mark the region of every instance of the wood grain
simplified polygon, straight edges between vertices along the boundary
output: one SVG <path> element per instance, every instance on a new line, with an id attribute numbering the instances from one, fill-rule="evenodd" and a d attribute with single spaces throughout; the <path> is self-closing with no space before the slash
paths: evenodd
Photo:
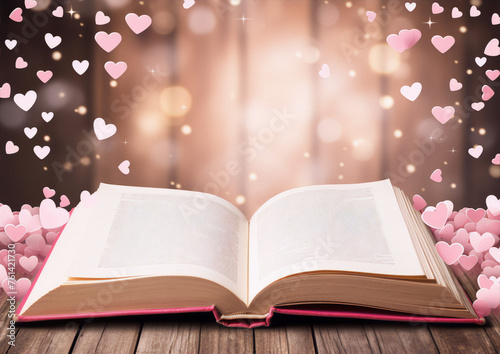
<path id="1" fill-rule="evenodd" d="M 198 352 L 200 341 L 200 323 L 193 323 L 151 322 L 146 322 L 143 326 L 136 353 L 144 354 L 147 353 L 193 353 Z"/>
<path id="2" fill-rule="evenodd" d="M 200 339 L 200 353 L 253 353 L 254 347 L 253 331 L 248 329 L 240 328 L 232 328 L 224 327 L 216 323 L 201 324 Z"/>
<path id="3" fill-rule="evenodd" d="M 318 353 L 350 353 L 354 352 L 373 353 L 380 353 L 380 351 L 375 336 L 368 336 L 367 333 L 361 323 L 352 324 L 348 323 L 341 323 L 339 324 L 331 324 L 317 325 L 313 326 L 315 339 Z"/>

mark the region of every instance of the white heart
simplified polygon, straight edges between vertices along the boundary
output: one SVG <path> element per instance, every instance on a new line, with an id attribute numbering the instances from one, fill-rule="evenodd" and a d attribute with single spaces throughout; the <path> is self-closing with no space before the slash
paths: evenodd
<path id="1" fill-rule="evenodd" d="M 108 138 L 112 136 L 116 133 L 117 129 L 115 125 L 113 124 L 106 124 L 103 118 L 96 118 L 93 125 L 96 136 L 99 140 L 103 140 Z"/>
<path id="2" fill-rule="evenodd" d="M 16 94 L 14 97 L 14 101 L 22 110 L 27 111 L 32 108 L 32 107 L 36 101 L 37 97 L 37 95 L 35 91 L 31 90 L 24 95 L 20 93 Z"/>
<path id="3" fill-rule="evenodd" d="M 59 36 L 54 36 L 50 33 L 47 33 L 44 38 L 45 38 L 46 43 L 50 49 L 54 49 L 56 47 L 62 42 L 62 38 Z"/>
<path id="4" fill-rule="evenodd" d="M 42 147 L 38 145 L 36 145 L 33 149 L 36 156 L 41 160 L 43 160 L 50 152 L 50 147 L 48 146 L 44 146 Z"/>
<path id="5" fill-rule="evenodd" d="M 110 17 L 105 15 L 102 11 L 98 11 L 95 16 L 95 21 L 96 25 L 104 25 L 110 22 Z"/>
<path id="6" fill-rule="evenodd" d="M 35 127 L 30 128 L 26 127 L 25 126 L 24 131 L 25 135 L 30 139 L 32 139 L 37 133 L 37 128 Z"/>
<path id="7" fill-rule="evenodd" d="M 194 5 L 195 4 L 195 0 L 184 0 L 183 7 L 184 9 L 188 9 Z"/>
<path id="8" fill-rule="evenodd" d="M 48 123 L 49 122 L 53 119 L 54 115 L 54 113 L 52 112 L 42 112 L 42 114 L 41 115 L 43 120 Z"/>
<path id="9" fill-rule="evenodd" d="M 489 211 L 495 216 L 496 216 L 500 215 L 500 199 L 496 198 L 497 197 L 493 195 L 489 195 L 486 199 L 486 204 Z"/>
<path id="10" fill-rule="evenodd" d="M 54 17 L 62 18 L 64 14 L 64 12 L 62 6 L 58 6 L 52 13 Z"/>
<path id="11" fill-rule="evenodd" d="M 8 49 L 11 50 L 17 45 L 17 40 L 11 40 L 7 39 L 6 41 L 5 39 L 5 44 Z"/>
<path id="12" fill-rule="evenodd" d="M 400 91 L 402 95 L 406 98 L 411 101 L 415 101 L 421 93 L 422 87 L 421 83 L 417 82 L 416 82 L 409 86 L 405 86 L 401 87 Z"/>
<path id="13" fill-rule="evenodd" d="M 330 77 L 330 70 L 328 65 L 327 64 L 323 64 L 321 70 L 319 72 L 319 76 L 326 79 Z"/>
<path id="14" fill-rule="evenodd" d="M 85 60 L 81 61 L 81 62 L 77 60 L 73 60 L 72 64 L 73 68 L 77 74 L 82 75 L 86 72 L 89 67 L 89 61 Z"/>
<path id="15" fill-rule="evenodd" d="M 128 160 L 124 160 L 118 167 L 118 168 L 123 174 L 128 175 L 130 172 L 130 168 L 129 170 L 130 165 L 130 161 Z"/>
<path id="16" fill-rule="evenodd" d="M 483 147 L 480 145 L 478 145 L 474 148 L 470 148 L 468 151 L 469 155 L 470 155 L 475 158 L 479 158 L 483 151 Z"/>
<path id="17" fill-rule="evenodd" d="M 480 67 L 481 67 L 486 63 L 487 59 L 486 57 L 476 57 L 475 60 L 476 64 Z"/>
<path id="18" fill-rule="evenodd" d="M 415 9 L 417 4 L 414 2 L 410 3 L 408 2 L 404 4 L 406 5 L 405 6 L 408 11 L 411 12 Z"/>

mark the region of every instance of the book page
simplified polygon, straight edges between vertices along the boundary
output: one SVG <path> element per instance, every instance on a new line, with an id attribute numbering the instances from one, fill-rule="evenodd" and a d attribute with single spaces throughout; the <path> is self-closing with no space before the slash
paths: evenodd
<path id="1" fill-rule="evenodd" d="M 312 271 L 347 271 L 387 275 L 414 276 L 423 276 L 424 272 L 419 262 L 411 239 L 397 202 L 391 183 L 387 180 L 378 182 L 350 185 L 328 185 L 299 188 L 282 193 L 268 201 L 255 213 L 250 222 L 249 257 L 249 300 L 269 284 L 281 278 L 295 274 Z"/>
<path id="2" fill-rule="evenodd" d="M 97 203 L 93 206 L 91 224 L 84 225 L 81 233 L 85 235 L 68 273 L 68 277 L 99 278 L 128 277 L 150 275 L 173 275 L 202 277 L 223 285 L 245 301 L 247 297 L 247 268 L 248 222 L 242 213 L 227 201 L 212 195 L 196 192 L 151 188 L 127 187 L 102 184 L 96 193 Z"/>

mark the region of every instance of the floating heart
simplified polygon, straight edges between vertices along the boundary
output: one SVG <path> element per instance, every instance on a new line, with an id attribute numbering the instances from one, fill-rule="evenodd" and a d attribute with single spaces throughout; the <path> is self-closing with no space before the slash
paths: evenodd
<path id="1" fill-rule="evenodd" d="M 109 34 L 103 31 L 99 31 L 95 36 L 95 40 L 102 49 L 109 53 L 113 50 L 119 45 L 122 40 L 122 36 L 117 32 L 113 32 Z"/>
<path id="2" fill-rule="evenodd" d="M 496 56 L 500 55 L 500 51 L 499 40 L 496 38 L 492 38 L 486 46 L 484 52 L 485 55 L 492 56 Z"/>
<path id="3" fill-rule="evenodd" d="M 492 267 L 487 267 L 483 269 L 483 273 L 491 279 L 492 275 L 494 277 L 500 277 L 500 265 Z"/>
<path id="4" fill-rule="evenodd" d="M 489 195 L 486 199 L 486 204 L 488 208 L 489 211 L 495 216 L 499 216 L 500 214 L 500 200 L 493 195 Z"/>
<path id="5" fill-rule="evenodd" d="M 19 8 L 14 9 L 9 16 L 10 19 L 15 22 L 21 22 L 23 21 L 23 17 L 22 14 L 23 10 L 22 9 L 18 7 Z"/>
<path id="6" fill-rule="evenodd" d="M 12 241 L 13 242 L 18 242 L 25 236 L 27 232 L 27 228 L 23 225 L 18 225 L 8 224 L 7 226 L 6 224 L 4 230 L 7 235 Z"/>
<path id="7" fill-rule="evenodd" d="M 191 7 L 195 4 L 195 0 L 184 0 L 183 4 L 183 8 L 185 9 L 189 9 Z"/>
<path id="8" fill-rule="evenodd" d="M 465 212 L 463 213 L 458 213 L 454 218 L 454 224 L 456 228 L 460 228 L 464 226 L 469 220 L 466 215 Z"/>
<path id="9" fill-rule="evenodd" d="M 443 37 L 438 35 L 436 35 L 432 37 L 431 42 L 437 50 L 444 54 L 446 52 L 454 45 L 455 41 L 454 37 L 450 36 Z"/>
<path id="10" fill-rule="evenodd" d="M 467 271 L 472 269 L 478 263 L 478 259 L 477 256 L 474 255 L 470 256 L 465 255 L 461 255 L 458 260 L 459 264 Z"/>
<path id="11" fill-rule="evenodd" d="M 376 17 L 376 13 L 372 11 L 367 11 L 366 14 L 368 21 L 368 22 L 372 22 L 374 21 Z"/>
<path id="12" fill-rule="evenodd" d="M 24 225 L 29 233 L 35 232 L 40 230 L 42 226 L 41 225 L 40 219 L 38 214 L 32 214 L 29 210 L 25 209 L 20 211 L 19 216 L 19 224 Z"/>
<path id="13" fill-rule="evenodd" d="M 473 304 L 473 307 L 475 311 L 479 317 L 485 317 L 491 314 L 491 307 L 489 303 L 486 301 L 478 299 L 476 299 Z"/>
<path id="14" fill-rule="evenodd" d="M 85 60 L 81 61 L 75 60 L 73 60 L 72 65 L 73 68 L 77 74 L 82 75 L 86 72 L 89 67 L 89 61 Z"/>
<path id="15" fill-rule="evenodd" d="M 19 151 L 19 147 L 15 145 L 12 141 L 7 141 L 5 148 L 5 151 L 8 155 L 17 153 Z"/>
<path id="16" fill-rule="evenodd" d="M 418 42 L 421 37 L 421 32 L 417 29 L 410 29 L 412 30 L 403 29 L 397 34 L 392 34 L 388 36 L 386 40 L 389 45 L 395 50 L 400 53 L 401 53 L 408 49 L 412 47 Z"/>
<path id="17" fill-rule="evenodd" d="M 422 88 L 422 84 L 418 82 L 414 82 L 411 86 L 405 86 L 401 87 L 400 91 L 402 95 L 406 98 L 411 101 L 415 101 L 417 99 L 421 92 Z"/>
<path id="18" fill-rule="evenodd" d="M 62 6 L 58 6 L 53 12 L 52 10 L 52 14 L 54 17 L 61 18 L 63 17 L 64 13 Z"/>
<path id="19" fill-rule="evenodd" d="M 480 16 L 481 12 L 478 10 L 476 6 L 472 6 L 470 9 L 470 16 L 472 17 L 476 17 Z"/>
<path id="20" fill-rule="evenodd" d="M 37 1 L 33 0 L 25 0 L 25 5 L 26 9 L 30 9 L 36 7 L 37 3 Z"/>
<path id="21" fill-rule="evenodd" d="M 28 64 L 22 57 L 18 57 L 16 60 L 15 64 L 15 68 L 18 69 L 23 69 L 27 67 L 28 65 Z"/>
<path id="22" fill-rule="evenodd" d="M 44 38 L 45 38 L 46 43 L 50 49 L 54 49 L 56 47 L 62 42 L 62 38 L 59 36 L 54 36 L 50 33 L 47 33 Z"/>
<path id="23" fill-rule="evenodd" d="M 436 106 L 432 108 L 432 113 L 435 118 L 442 124 L 444 124 L 449 121 L 453 117 L 455 113 L 455 109 L 451 106 L 447 106 L 443 108 L 439 106 Z"/>
<path id="24" fill-rule="evenodd" d="M 462 83 L 458 82 L 455 78 L 452 78 L 450 81 L 449 85 L 450 91 L 456 91 L 460 90 L 463 86 Z"/>
<path id="25" fill-rule="evenodd" d="M 38 145 L 36 145 L 33 149 L 34 152 L 37 157 L 41 160 L 43 160 L 50 152 L 50 147 L 48 146 L 44 146 L 42 147 Z"/>
<path id="26" fill-rule="evenodd" d="M 109 61 L 105 63 L 105 69 L 108 73 L 113 79 L 117 79 L 123 75 L 123 74 L 127 69 L 127 65 L 125 62 L 121 61 L 116 63 L 111 61 Z"/>
<path id="27" fill-rule="evenodd" d="M 500 15 L 499 17 L 498 13 L 493 13 L 491 21 L 492 25 L 499 25 L 500 23 Z"/>
<path id="28" fill-rule="evenodd" d="M 476 64 L 480 67 L 485 66 L 483 65 L 487 62 L 487 58 L 485 57 L 476 57 L 475 60 Z"/>
<path id="29" fill-rule="evenodd" d="M 452 10 L 452 18 L 458 18 L 462 17 L 463 13 L 456 7 L 455 6 Z"/>
<path id="30" fill-rule="evenodd" d="M 35 269 L 38 264 L 38 258 L 34 255 L 30 257 L 29 258 L 25 256 L 24 256 L 19 259 L 19 263 L 23 269 L 24 268 L 27 272 L 30 272 Z"/>
<path id="31" fill-rule="evenodd" d="M 440 229 L 435 231 L 436 239 L 438 239 L 444 241 L 449 242 L 453 239 L 455 234 L 453 225 L 451 224 L 447 224 L 442 228 Z"/>
<path id="32" fill-rule="evenodd" d="M 430 177 L 431 180 L 438 183 L 442 182 L 442 171 L 439 169 L 435 169 L 437 170 L 434 170 Z"/>
<path id="33" fill-rule="evenodd" d="M 448 216 L 448 208 L 444 202 L 439 202 L 434 210 L 428 208 L 423 212 L 421 216 L 424 223 L 433 228 L 438 229 L 443 228 L 447 220 Z"/>
<path id="34" fill-rule="evenodd" d="M 110 17 L 105 15 L 102 11 L 98 11 L 95 16 L 95 21 L 96 25 L 104 25 L 110 22 Z"/>
<path id="35" fill-rule="evenodd" d="M 5 39 L 5 44 L 8 49 L 11 50 L 17 45 L 17 40 L 11 40 L 7 39 L 6 41 Z"/>
<path id="36" fill-rule="evenodd" d="M 439 3 L 435 2 L 432 5 L 432 13 L 435 14 L 439 14 L 443 12 L 444 10 L 444 9 Z"/>
<path id="37" fill-rule="evenodd" d="M 25 242 L 27 246 L 33 250 L 38 252 L 42 252 L 45 248 L 46 244 L 46 242 L 42 235 L 38 234 L 35 234 L 28 236 Z"/>
<path id="38" fill-rule="evenodd" d="M 441 242 L 436 243 L 436 249 L 438 253 L 446 264 L 451 265 L 458 261 L 458 260 L 464 251 L 464 247 L 459 243 L 455 243 L 450 245 L 443 241 L 439 241 Z"/>
<path id="39" fill-rule="evenodd" d="M 96 136 L 99 140 L 104 140 L 112 136 L 116 133 L 117 129 L 115 125 L 113 124 L 106 124 L 103 118 L 96 118 L 94 121 L 93 125 Z"/>
<path id="40" fill-rule="evenodd" d="M 475 102 L 471 104 L 471 108 L 477 111 L 478 111 L 482 110 L 485 106 L 485 103 L 483 102 Z"/>
<path id="41" fill-rule="evenodd" d="M 26 127 L 25 129 L 24 127 L 24 132 L 26 136 L 30 139 L 31 139 L 35 136 L 37 132 L 37 128 L 36 127 L 30 128 Z"/>
<path id="42" fill-rule="evenodd" d="M 70 202 L 67 196 L 66 195 L 62 195 L 61 197 L 60 195 L 60 201 L 59 206 L 61 207 L 65 207 L 70 205 Z"/>
<path id="43" fill-rule="evenodd" d="M 39 70 L 37 73 L 38 78 L 44 83 L 46 83 L 51 79 L 53 75 L 52 71 L 49 70 L 45 71 Z"/>
<path id="44" fill-rule="evenodd" d="M 483 234 L 482 235 L 475 231 L 470 233 L 469 238 L 470 236 L 470 242 L 474 249 L 478 252 L 483 252 L 488 250 L 495 244 L 495 240 L 492 234 L 487 232 Z"/>
<path id="45" fill-rule="evenodd" d="M 482 99 L 483 101 L 487 101 L 492 98 L 495 92 L 491 89 L 491 87 L 487 85 L 483 85 L 482 88 Z"/>
<path id="46" fill-rule="evenodd" d="M 478 300 L 481 300 L 487 302 L 490 306 L 492 308 L 497 308 L 500 303 L 500 284 L 496 283 L 498 284 L 493 284 L 490 289 L 482 288 L 477 291 L 476 296 Z"/>
<path id="47" fill-rule="evenodd" d="M 31 90 L 24 95 L 20 93 L 16 94 L 14 97 L 14 101 L 22 110 L 27 111 L 31 109 L 36 101 L 37 97 L 37 95 L 35 91 Z"/>
<path id="48" fill-rule="evenodd" d="M 469 155 L 470 155 L 475 158 L 479 158 L 483 151 L 483 147 L 480 145 L 478 145 L 473 148 L 469 148 L 468 151 Z"/>
<path id="49" fill-rule="evenodd" d="M 413 201 L 413 208 L 418 211 L 423 210 L 427 205 L 426 201 L 419 195 L 417 194 L 415 195 L 414 195 L 412 199 Z"/>
<path id="50" fill-rule="evenodd" d="M 412 12 L 416 7 L 418 5 L 414 2 L 411 3 L 407 2 L 405 4 L 406 9 L 410 12 Z"/>
<path id="51" fill-rule="evenodd" d="M 493 163 L 491 164 L 500 165 L 500 154 L 496 154 L 495 158 L 493 158 L 491 162 Z"/>
<path id="52" fill-rule="evenodd" d="M 328 65 L 327 64 L 323 64 L 321 70 L 319 72 L 319 76 L 322 78 L 326 79 L 330 77 L 330 70 Z"/>
<path id="53" fill-rule="evenodd" d="M 500 75 L 500 70 L 487 70 L 486 72 L 486 76 L 492 81 L 496 80 Z"/>
<path id="54" fill-rule="evenodd" d="M 44 121 L 48 123 L 49 122 L 53 119 L 54 115 L 54 113 L 52 112 L 42 112 L 41 116 Z"/>
<path id="55" fill-rule="evenodd" d="M 118 167 L 118 168 L 123 174 L 128 175 L 130 172 L 130 161 L 128 160 L 124 160 Z"/>
<path id="56" fill-rule="evenodd" d="M 46 235 L 46 242 L 49 244 L 53 245 L 56 240 L 58 236 L 58 234 L 54 232 L 48 232 Z"/>
<path id="57" fill-rule="evenodd" d="M 459 243 L 463 245 L 465 249 L 465 247 L 469 244 L 469 232 L 463 228 L 459 228 L 461 229 L 458 229 L 455 235 L 451 240 L 451 243 Z"/>
<path id="58" fill-rule="evenodd" d="M 46 229 L 54 229 L 62 226 L 68 222 L 69 216 L 68 211 L 62 208 L 56 206 L 53 200 L 49 199 L 44 199 L 40 205 L 40 218 L 42 226 Z"/>
<path id="59" fill-rule="evenodd" d="M 9 83 L 4 83 L 0 88 L 0 98 L 9 98 L 11 93 L 11 87 Z"/>
<path id="60" fill-rule="evenodd" d="M 485 288 L 490 289 L 494 282 L 487 277 L 486 275 L 482 274 L 481 273 L 478 277 L 477 281 L 480 288 Z"/>
<path id="61" fill-rule="evenodd" d="M 489 253 L 499 264 L 500 262 L 500 248 L 498 247 L 492 247 L 489 249 Z"/>
<path id="62" fill-rule="evenodd" d="M 144 15 L 138 16 L 138 15 L 134 13 L 130 13 L 126 15 L 125 20 L 128 25 L 134 33 L 139 34 L 143 32 L 145 30 L 152 24 L 152 20 L 150 16 L 146 15 Z"/>
<path id="63" fill-rule="evenodd" d="M 470 221 L 477 224 L 482 219 L 483 219 L 486 214 L 486 212 L 484 209 L 480 208 L 476 209 L 471 208 L 466 211 L 466 215 Z"/>

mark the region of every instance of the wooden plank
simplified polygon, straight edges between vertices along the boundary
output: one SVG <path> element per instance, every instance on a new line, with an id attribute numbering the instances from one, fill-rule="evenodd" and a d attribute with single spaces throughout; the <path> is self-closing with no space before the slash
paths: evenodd
<path id="1" fill-rule="evenodd" d="M 309 326 L 287 326 L 286 329 L 289 353 L 295 353 L 299 354 L 306 353 L 315 353 L 314 341 L 312 334 L 312 328 Z"/>
<path id="2" fill-rule="evenodd" d="M 440 353 L 497 353 L 482 327 L 460 326 L 444 326 L 432 325 L 430 329 Z"/>
<path id="3" fill-rule="evenodd" d="M 151 322 L 144 323 L 136 352 L 137 354 L 148 353 L 191 353 L 198 352 L 200 339 L 200 323 L 182 322 L 178 323 L 170 322 Z"/>
<path id="4" fill-rule="evenodd" d="M 83 326 L 74 347 L 73 353 L 120 353 L 118 354 L 134 353 L 141 328 L 141 323 L 137 321 L 115 319 L 117 320 L 94 320 L 90 323 Z"/>
<path id="5" fill-rule="evenodd" d="M 253 331 L 245 328 L 228 328 L 216 323 L 204 323 L 201 325 L 200 338 L 200 353 L 253 353 L 254 349 L 253 335 Z"/>
<path id="6" fill-rule="evenodd" d="M 10 303 L 7 300 L 7 296 L 3 291 L 0 295 L 0 326 L 0 352 L 3 353 L 7 352 L 11 346 L 7 343 L 12 339 L 6 338 L 9 333 L 10 329 L 8 328 L 10 325 L 8 316 L 9 314 Z M 15 327 L 14 333 L 17 334 L 19 327 L 17 324 Z"/>
<path id="7" fill-rule="evenodd" d="M 273 354 L 288 353 L 288 346 L 287 333 L 285 327 L 281 326 L 280 327 L 260 328 L 254 329 L 255 349 L 256 353 L 269 354 Z"/>
<path id="8" fill-rule="evenodd" d="M 354 324 L 348 323 L 341 323 L 339 324 L 327 324 L 315 325 L 313 328 L 318 353 L 380 353 L 379 347 L 375 337 L 368 337 L 361 323 Z"/>
<path id="9" fill-rule="evenodd" d="M 411 325 L 403 323 L 382 323 L 377 322 L 373 324 L 366 325 L 365 328 L 371 328 L 375 334 L 381 352 L 398 353 L 438 353 L 437 349 L 429 332 L 426 324 L 413 324 Z"/>

